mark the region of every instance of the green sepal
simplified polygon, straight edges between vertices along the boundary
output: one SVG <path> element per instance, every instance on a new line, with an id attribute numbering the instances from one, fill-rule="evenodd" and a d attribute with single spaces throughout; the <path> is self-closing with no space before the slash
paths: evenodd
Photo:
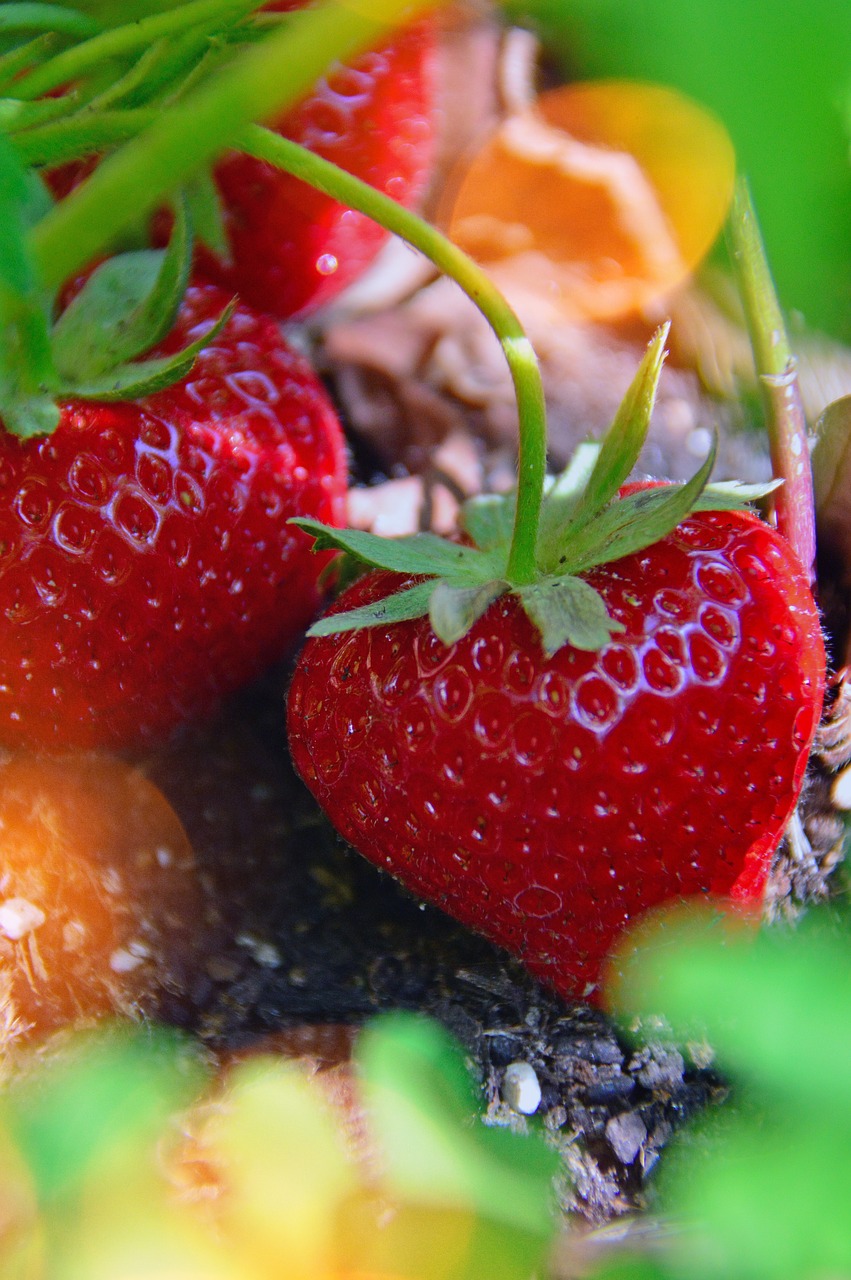
<path id="1" fill-rule="evenodd" d="M 72 112 L 78 104 L 76 96 L 72 93 L 59 98 L 40 100 L 33 102 L 25 101 L 12 97 L 0 98 L 0 127 L 4 132 L 13 133 L 18 130 L 40 126 Z"/>
<path id="2" fill-rule="evenodd" d="M 55 324 L 52 336 L 53 357 L 64 386 L 92 385 L 151 348 L 171 330 L 187 287 L 192 258 L 192 233 L 185 204 L 182 200 L 177 206 L 173 231 L 167 249 L 126 253 L 110 258 L 98 267 Z"/>
<path id="3" fill-rule="evenodd" d="M 5 3 L 0 8 L 0 32 L 34 32 L 55 33 L 81 38 L 90 38 L 100 33 L 101 26 L 88 15 L 62 5 L 45 3 Z"/>
<path id="4" fill-rule="evenodd" d="M 224 208 L 219 191 L 210 172 L 207 171 L 198 175 L 184 190 L 193 226 L 198 240 L 211 250 L 224 265 L 231 265 L 231 252 L 224 220 Z"/>
<path id="5" fill-rule="evenodd" d="M 623 624 L 611 618 L 599 592 L 586 581 L 571 575 L 549 577 L 529 586 L 516 589 L 525 611 L 539 632 L 544 650 L 550 657 L 567 643 L 580 650 L 597 651 L 607 643 L 613 634 L 624 630 Z"/>
<path id="6" fill-rule="evenodd" d="M 778 479 L 769 482 L 752 484 L 736 481 L 727 481 L 708 484 L 695 502 L 692 512 L 729 511 L 743 510 L 750 504 L 760 501 L 782 486 L 783 481 Z"/>
<path id="7" fill-rule="evenodd" d="M 431 595 L 429 610 L 429 618 L 433 631 L 444 644 L 451 645 L 462 638 L 495 600 L 505 593 L 508 588 L 505 581 L 496 580 L 472 587 L 452 587 L 444 580 L 438 580 Z"/>
<path id="8" fill-rule="evenodd" d="M 412 620 L 426 616 L 429 612 L 430 601 L 435 588 L 435 579 L 430 579 L 383 598 L 371 604 L 347 611 L 325 616 L 312 625 L 306 634 L 312 637 L 320 637 Z"/>
<path id="9" fill-rule="evenodd" d="M 0 54 L 0 93 L 8 92 L 20 75 L 37 63 L 44 60 L 56 47 L 56 36 L 51 33 L 45 33 L 23 44 L 17 44 L 7 52 Z"/>
<path id="10" fill-rule="evenodd" d="M 197 340 L 171 356 L 124 364 L 94 380 L 62 387 L 62 392 L 78 398 L 105 402 L 138 399 L 169 387 L 188 375 L 198 354 L 221 332 L 233 313 L 236 303 L 232 302 L 225 309 L 217 321 Z"/>
<path id="11" fill-rule="evenodd" d="M 466 501 L 461 508 L 460 517 L 461 526 L 479 549 L 486 551 L 507 548 L 510 542 L 516 510 L 516 490 L 507 493 L 478 495 Z"/>
<path id="12" fill-rule="evenodd" d="M 691 480 L 681 485 L 664 485 L 640 490 L 614 502 L 587 525 L 575 531 L 570 544 L 560 559 L 559 567 L 563 573 L 579 574 L 604 563 L 609 563 L 644 549 L 665 537 L 690 515 L 707 484 L 716 458 L 717 442 L 714 436 L 707 460 Z"/>
<path id="13" fill-rule="evenodd" d="M 545 572 L 552 571 L 576 530 L 588 525 L 611 501 L 634 469 L 647 435 L 665 355 L 665 344 L 670 326 L 666 323 L 657 330 L 646 350 L 638 370 L 620 405 L 610 428 L 600 443 L 599 451 L 590 474 L 581 489 L 571 485 L 564 491 L 557 484 L 544 501 L 538 542 L 538 562 Z"/>
<path id="14" fill-rule="evenodd" d="M 334 549 L 347 552 L 373 567 L 408 574 L 438 576 L 457 586 L 476 586 L 500 576 L 500 571 L 493 572 L 493 559 L 482 551 L 427 533 L 414 534 L 396 538 L 388 538 L 358 530 L 335 528 L 309 518 L 296 518 L 290 521 L 315 538 L 315 551 Z"/>

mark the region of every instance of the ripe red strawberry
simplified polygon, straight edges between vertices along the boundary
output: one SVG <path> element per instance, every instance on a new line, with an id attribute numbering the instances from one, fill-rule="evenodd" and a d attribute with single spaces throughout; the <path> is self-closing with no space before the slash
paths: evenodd
<path id="1" fill-rule="evenodd" d="M 475 547 L 453 547 L 434 539 L 380 541 L 311 528 L 320 546 L 338 545 L 388 569 L 415 555 L 430 562 L 431 581 L 377 571 L 359 580 L 315 629 L 298 663 L 289 697 L 289 731 L 295 765 L 337 828 L 360 852 L 422 896 L 522 958 L 531 971 L 566 996 L 584 998 L 596 991 L 603 962 L 622 932 L 646 910 L 669 899 L 708 894 L 754 908 L 764 892 L 770 861 L 799 794 L 823 696 L 825 656 L 817 611 L 800 565 L 783 537 L 751 514 L 733 509 L 735 485 L 704 488 L 712 458 L 688 486 L 629 487 L 613 498 L 606 485 L 621 482 L 644 435 L 622 450 L 625 422 L 650 416 L 646 377 L 662 348 L 643 365 L 612 436 L 601 448 L 584 490 L 562 478 L 545 501 L 538 540 L 539 579 L 530 584 L 510 584 L 500 530 L 507 523 L 497 500 L 464 522 Z"/>
<path id="2" fill-rule="evenodd" d="M 750 903 L 762 896 L 772 853 L 798 796 L 822 700 L 824 656 L 818 618 L 802 574 L 781 537 L 749 514 L 696 515 L 660 543 L 588 575 L 623 630 L 596 654 L 565 645 L 549 658 L 516 597 L 504 596 L 453 646 L 440 643 L 426 618 L 307 641 L 289 698 L 289 727 L 295 765 L 339 831 L 365 856 L 422 896 L 521 957 L 532 971 L 568 997 L 588 995 L 617 936 L 645 910 L 667 899 L 706 893 Z M 387 573 L 374 572 L 349 589 L 336 608 L 361 606 L 388 593 Z"/>
<path id="3" fill-rule="evenodd" d="M 330 402 L 306 362 L 283 342 L 274 322 L 241 304 L 181 382 L 136 402 L 99 403 L 66 398 L 53 435 L 23 439 L 0 434 L 0 739 L 5 745 L 50 747 L 135 744 L 164 734 L 186 718 L 210 711 L 217 699 L 247 681 L 288 647 L 316 609 L 318 565 L 304 536 L 286 522 L 295 514 L 312 510 L 337 523 L 342 514 L 346 462 L 341 432 Z M 199 281 L 188 290 L 175 326 L 153 355 L 176 352 L 208 330 L 229 299 L 218 287 Z"/>
<path id="4" fill-rule="evenodd" d="M 389 235 L 377 222 L 342 205 L 290 175 L 245 155 L 234 154 L 216 165 L 215 179 L 223 199 L 225 228 L 233 262 L 228 266 L 203 249 L 200 261 L 205 272 L 255 306 L 281 318 L 302 315 L 328 302 L 363 273 Z M 274 124 L 276 130 L 406 205 L 414 205 L 422 193 L 430 171 L 433 151 L 432 87 L 433 31 L 429 23 L 419 23 L 319 84 L 302 104 Z M 292 3 L 272 3 L 264 8 L 280 11 L 295 7 Z"/>

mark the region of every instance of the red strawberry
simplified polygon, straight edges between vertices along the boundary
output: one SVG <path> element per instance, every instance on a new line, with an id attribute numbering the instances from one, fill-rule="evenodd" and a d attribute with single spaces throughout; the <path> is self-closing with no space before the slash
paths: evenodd
<path id="1" fill-rule="evenodd" d="M 712 459 L 687 486 L 631 487 L 610 499 L 605 486 L 628 470 L 644 433 L 623 449 L 625 423 L 650 416 L 645 380 L 661 347 L 640 371 L 612 437 L 602 445 L 584 490 L 563 477 L 546 498 L 538 540 L 539 578 L 530 585 L 510 584 L 500 529 L 509 524 L 495 501 L 465 521 L 474 546 L 454 548 L 435 539 L 379 540 L 312 529 L 320 546 L 337 545 L 389 568 L 417 555 L 433 579 L 373 571 L 354 585 L 313 632 L 298 663 L 289 697 L 289 731 L 295 765 L 337 828 L 361 853 L 416 892 L 522 958 L 531 971 L 568 997 L 588 997 L 597 987 L 603 962 L 622 932 L 651 906 L 686 896 L 712 894 L 753 908 L 761 900 L 772 856 L 800 791 L 823 696 L 825 658 L 819 619 L 805 576 L 785 539 L 754 516 L 732 508 L 735 485 L 704 488 Z"/>
<path id="2" fill-rule="evenodd" d="M 295 514 L 313 510 L 339 522 L 346 481 L 342 435 L 330 402 L 306 362 L 283 342 L 274 322 L 241 305 L 181 382 L 140 401 L 100 404 L 77 398 L 62 401 L 59 425 L 51 436 L 21 440 L 3 432 L 0 440 L 0 742 L 50 747 L 133 744 L 164 734 L 186 718 L 208 712 L 218 698 L 245 682 L 287 649 L 316 608 L 318 563 L 309 555 L 307 538 L 286 522 Z M 158 352 L 175 352 L 210 328 L 229 296 L 206 282 L 190 287 L 174 327 Z"/>
<path id="3" fill-rule="evenodd" d="M 204 249 L 201 259 L 204 271 L 257 307 L 282 318 L 303 314 L 327 303 L 361 274 L 387 239 L 387 231 L 365 215 L 348 209 L 294 177 L 250 157 L 234 154 L 216 166 L 215 177 L 224 202 L 224 220 L 233 263 L 225 266 Z M 391 43 L 362 57 L 350 67 L 341 69 L 328 81 L 322 79 L 305 102 L 275 123 L 278 132 L 340 166 L 405 205 L 413 205 L 423 191 L 430 170 L 433 149 L 432 88 L 433 28 L 421 23 L 398 34 Z M 264 7 L 280 11 L 296 6 L 277 2 Z"/>

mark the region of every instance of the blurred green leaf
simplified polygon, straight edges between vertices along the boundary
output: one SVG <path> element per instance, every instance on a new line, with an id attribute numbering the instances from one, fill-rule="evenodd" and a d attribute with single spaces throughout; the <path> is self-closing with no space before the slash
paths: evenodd
<path id="1" fill-rule="evenodd" d="M 164 1031 L 144 1033 L 118 1031 L 79 1039 L 68 1052 L 34 1068 L 30 1078 L 5 1093 L 2 1102 L 4 1120 L 30 1166 L 41 1201 L 50 1202 L 72 1195 L 96 1164 L 118 1152 L 122 1157 L 149 1162 L 155 1142 L 173 1113 L 197 1095 L 204 1075 L 197 1055 L 182 1038 Z"/>
<path id="2" fill-rule="evenodd" d="M 845 1127 L 830 1118 L 828 1100 L 823 1098 L 821 1119 L 814 1124 L 812 1114 L 798 1115 L 794 1109 L 766 1113 L 747 1105 L 713 1117 L 702 1142 L 692 1134 L 670 1151 L 662 1170 L 660 1190 L 668 1214 L 687 1228 L 673 1239 L 671 1252 L 677 1271 L 695 1279 L 736 1276 L 736 1280 L 798 1280 L 806 1276 L 839 1276 L 851 1273 L 851 1227 L 847 1211 L 851 1183 L 851 1155 Z"/>
<path id="3" fill-rule="evenodd" d="M 619 1009 L 650 1015 L 663 1013 L 679 1039 L 705 1035 L 715 1049 L 725 1071 L 756 1090 L 764 1101 L 822 1115 L 828 1098 L 835 1123 L 849 1123 L 851 1105 L 851 936 L 816 912 L 795 930 L 767 929 L 759 932 L 719 915 L 691 910 L 659 916 L 624 967 L 616 999 Z"/>
<path id="4" fill-rule="evenodd" d="M 551 1183 L 561 1161 L 536 1135 L 525 1136 L 483 1125 L 477 1118 L 479 1105 L 467 1067 L 456 1045 L 439 1026 L 411 1016 L 392 1015 L 376 1021 L 361 1037 L 358 1054 L 366 1097 L 372 1109 L 372 1121 L 386 1159 L 389 1185 L 407 1201 L 470 1209 L 494 1223 L 523 1232 L 543 1249 L 555 1231 Z M 534 1260 L 526 1259 L 530 1271 Z"/>

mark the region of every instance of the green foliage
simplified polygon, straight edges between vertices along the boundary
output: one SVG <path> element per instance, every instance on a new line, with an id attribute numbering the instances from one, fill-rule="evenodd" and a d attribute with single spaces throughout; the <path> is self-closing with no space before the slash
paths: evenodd
<path id="1" fill-rule="evenodd" d="M 652 1262 L 617 1262 L 602 1272 L 606 1277 L 663 1276 L 673 1280 L 799 1280 L 803 1276 L 847 1275 L 851 1269 L 851 1222 L 847 1213 L 851 1185 L 851 1151 L 847 1139 L 851 1107 L 851 940 L 846 923 L 825 910 L 814 912 L 796 929 L 752 930 L 750 926 L 708 911 L 681 911 L 660 916 L 644 933 L 634 954 L 624 962 L 613 998 L 624 1015 L 665 1015 L 677 1040 L 704 1036 L 717 1051 L 720 1067 L 732 1080 L 734 1103 L 723 1112 L 707 1115 L 666 1154 L 658 1191 L 659 1208 L 678 1228 Z"/>
<path id="2" fill-rule="evenodd" d="M 779 8 L 774 0 L 575 0 L 508 0 L 508 12 L 537 24 L 569 74 L 585 77 L 621 77 L 656 81 L 679 89 L 716 112 L 732 136 L 741 168 L 750 178 L 782 302 L 802 313 L 807 324 L 847 339 L 851 336 L 851 219 L 851 168 L 848 161 L 848 103 L 851 90 L 851 7 L 846 0 L 788 0 Z"/>
<path id="3" fill-rule="evenodd" d="M 557 1228 L 550 1187 L 559 1159 L 539 1138 L 486 1128 L 476 1116 L 481 1104 L 460 1051 L 441 1028 L 405 1014 L 376 1020 L 362 1038 L 358 1060 L 372 1140 L 378 1151 L 379 1181 L 368 1179 L 347 1152 L 338 1122 L 313 1083 L 296 1064 L 261 1055 L 233 1069 L 217 1102 L 202 1108 L 204 1151 L 228 1192 L 214 1206 L 215 1225 L 197 1205 L 180 1207 L 170 1196 L 165 1166 L 179 1133 L 178 1114 L 197 1100 L 206 1078 L 189 1043 L 164 1032 L 115 1032 L 82 1040 L 47 1065 L 34 1063 L 25 1082 L 9 1090 L 0 1108 L 0 1152 L 9 1162 L 11 1137 L 24 1163 L 19 1167 L 0 1164 L 0 1201 L 5 1229 L 0 1244 L 0 1273 L 14 1275 L 19 1249 L 27 1257 L 45 1241 L 50 1276 L 98 1278 L 132 1273 L 144 1280 L 163 1274 L 211 1275 L 220 1280 L 261 1280 L 275 1274 L 314 1280 L 321 1274 L 382 1274 L 450 1280 L 527 1280 L 543 1260 Z M 15 1224 L 15 1200 L 4 1201 L 14 1171 L 30 1176 L 40 1217 Z M 392 1222 L 370 1228 L 370 1204 L 378 1192 L 382 1218 Z"/>

